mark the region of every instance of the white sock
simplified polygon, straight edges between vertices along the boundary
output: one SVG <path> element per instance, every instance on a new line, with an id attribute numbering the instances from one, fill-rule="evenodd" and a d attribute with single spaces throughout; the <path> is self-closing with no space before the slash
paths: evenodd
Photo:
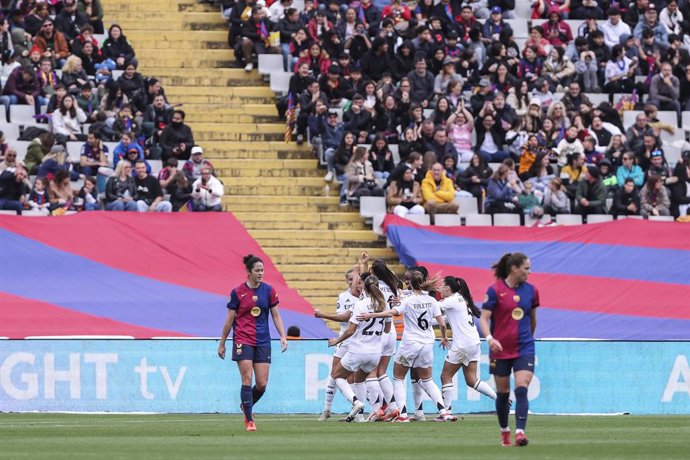
<path id="1" fill-rule="evenodd" d="M 376 377 L 366 379 L 365 384 L 367 392 L 367 396 L 372 412 L 378 412 L 381 407 L 381 392 L 378 380 Z"/>
<path id="2" fill-rule="evenodd" d="M 515 434 L 519 434 L 520 433 L 524 434 L 524 430 L 522 429 L 516 429 L 515 432 Z"/>
<path id="3" fill-rule="evenodd" d="M 385 374 L 378 379 L 381 391 L 383 395 L 384 400 L 388 405 L 390 410 L 394 410 L 398 408 L 394 396 L 394 391 L 393 384 L 387 374 Z"/>
<path id="4" fill-rule="evenodd" d="M 336 387 L 335 379 L 329 376 L 329 378 L 326 390 L 324 405 L 324 411 L 330 411 L 332 407 L 333 401 L 335 395 Z"/>
<path id="5" fill-rule="evenodd" d="M 424 415 L 423 406 L 424 390 L 420 384 L 420 380 L 412 380 L 413 395 L 414 409 L 414 413 L 417 415 Z"/>
<path id="6" fill-rule="evenodd" d="M 352 403 L 354 398 L 355 394 L 352 388 L 346 379 L 338 378 L 334 380 L 338 389 L 349 402 Z"/>
<path id="7" fill-rule="evenodd" d="M 441 391 L 432 379 L 428 379 L 426 380 L 420 380 L 419 384 L 429 396 L 436 405 L 438 411 L 444 410 L 445 406 L 443 403 L 443 399 Z"/>
<path id="8" fill-rule="evenodd" d="M 351 386 L 353 390 L 355 395 L 360 402 L 365 403 L 367 399 L 367 390 L 364 382 L 359 382 L 361 383 L 353 383 Z"/>
<path id="9" fill-rule="evenodd" d="M 402 416 L 406 416 L 406 406 L 407 390 L 406 383 L 404 379 L 400 380 L 395 378 L 393 380 L 395 399 Z"/>
<path id="10" fill-rule="evenodd" d="M 494 400 L 496 400 L 497 396 L 495 392 L 486 382 L 480 380 L 479 379 L 473 388 L 477 391 L 489 397 Z"/>
<path id="11" fill-rule="evenodd" d="M 445 409 L 450 411 L 451 409 L 452 399 L 452 395 L 454 387 L 453 383 L 449 383 L 449 384 L 442 385 L 442 392 L 443 402 Z"/>

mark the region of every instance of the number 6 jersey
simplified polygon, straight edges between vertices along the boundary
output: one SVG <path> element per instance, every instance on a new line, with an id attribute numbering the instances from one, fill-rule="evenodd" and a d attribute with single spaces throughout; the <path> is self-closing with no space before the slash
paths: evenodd
<path id="1" fill-rule="evenodd" d="M 431 323 L 431 319 L 441 315 L 441 311 L 437 302 L 434 298 L 426 294 L 414 294 L 414 293 L 402 299 L 400 306 L 394 307 L 403 317 L 404 330 L 402 342 L 411 341 L 428 344 L 435 342 L 435 335 Z"/>

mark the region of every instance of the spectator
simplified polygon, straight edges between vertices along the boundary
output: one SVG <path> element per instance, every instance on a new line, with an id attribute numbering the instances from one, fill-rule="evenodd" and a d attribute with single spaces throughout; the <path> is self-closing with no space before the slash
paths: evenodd
<path id="1" fill-rule="evenodd" d="M 655 216 L 670 216 L 670 200 L 668 192 L 661 178 L 657 176 L 650 176 L 644 186 L 641 190 L 640 195 L 641 210 L 640 214 L 644 217 Z"/>
<path id="2" fill-rule="evenodd" d="M 654 33 L 655 40 L 665 48 L 669 46 L 668 33 L 664 25 L 659 22 L 655 5 L 651 2 L 644 12 L 644 16 L 640 18 L 639 22 L 634 26 L 633 35 L 637 38 L 641 40 L 643 31 L 646 29 L 651 29 Z"/>
<path id="3" fill-rule="evenodd" d="M 654 136 L 652 127 L 648 123 L 645 113 L 636 114 L 635 124 L 626 130 L 626 142 L 630 150 L 636 151 L 642 146 L 645 134 Z"/>
<path id="4" fill-rule="evenodd" d="M 117 84 L 124 94 L 130 99 L 132 99 L 136 93 L 145 87 L 145 82 L 142 74 L 136 71 L 136 66 L 131 61 L 125 65 L 124 73 L 117 79 Z"/>
<path id="5" fill-rule="evenodd" d="M 245 64 L 244 70 L 249 73 L 254 67 L 252 54 L 280 54 L 281 50 L 279 46 L 274 46 L 270 43 L 269 36 L 269 27 L 268 22 L 265 18 L 260 7 L 253 6 L 251 18 L 242 24 L 240 33 L 241 39 L 240 45 L 241 55 Z"/>
<path id="6" fill-rule="evenodd" d="M 392 70 L 392 60 L 388 51 L 388 43 L 382 37 L 377 37 L 373 42 L 371 49 L 365 53 L 361 60 L 361 68 L 363 75 L 372 80 L 377 81 L 381 80 L 384 72 Z"/>
<path id="7" fill-rule="evenodd" d="M 128 152 L 132 149 L 136 150 L 137 154 L 136 159 L 144 159 L 144 152 L 142 148 L 138 143 L 134 142 L 134 137 L 133 133 L 125 132 L 121 134 L 120 140 L 113 150 L 113 163 L 116 168 L 119 161 L 124 158 L 128 156 Z"/>
<path id="8" fill-rule="evenodd" d="M 475 124 L 476 128 L 476 136 L 477 138 L 474 151 L 484 158 L 487 163 L 494 162 L 499 162 L 509 157 L 509 153 L 503 149 L 504 138 L 502 136 L 500 127 L 496 124 L 494 116 L 491 111 L 478 120 L 481 122 Z"/>
<path id="9" fill-rule="evenodd" d="M 37 2 L 32 10 L 32 12 L 25 17 L 24 26 L 24 31 L 34 37 L 35 37 L 41 29 L 44 19 L 49 18 L 50 12 L 48 2 Z"/>
<path id="10" fill-rule="evenodd" d="M 67 95 L 67 91 L 65 87 L 61 82 L 55 88 L 55 93 L 49 99 L 47 107 L 46 112 L 51 115 L 57 110 L 58 110 L 62 103 L 62 99 Z"/>
<path id="11" fill-rule="evenodd" d="M 169 185 L 174 179 L 177 173 L 178 161 L 174 158 L 170 158 L 159 172 L 157 177 L 163 193 L 169 193 L 167 189 Z M 174 202 L 173 207 L 174 209 Z"/>
<path id="12" fill-rule="evenodd" d="M 76 0 L 63 0 L 63 7 L 59 14 L 56 15 L 54 24 L 56 29 L 62 33 L 67 41 L 69 42 L 77 37 L 81 32 L 83 27 L 89 24 L 89 17 L 85 14 L 77 10 Z"/>
<path id="13" fill-rule="evenodd" d="M 415 58 L 415 69 L 408 73 L 407 77 L 410 82 L 411 86 L 410 98 L 412 102 L 417 102 L 424 108 L 431 107 L 431 101 L 434 95 L 434 91 L 435 77 L 427 69 L 426 60 L 420 56 Z"/>
<path id="14" fill-rule="evenodd" d="M 25 166 L 28 172 L 32 175 L 36 174 L 40 165 L 44 160 L 45 156 L 49 154 L 55 142 L 54 137 L 52 133 L 47 132 L 40 135 L 29 143 L 25 160 Z"/>
<path id="15" fill-rule="evenodd" d="M 459 163 L 466 163 L 471 161 L 474 154 L 472 147 L 472 135 L 474 128 L 474 121 L 470 112 L 465 107 L 464 100 L 461 99 L 457 110 L 448 118 L 446 126 L 448 133 L 448 137 L 454 146 L 457 153 L 457 159 Z"/>
<path id="16" fill-rule="evenodd" d="M 666 184 L 666 182 L 671 176 L 671 172 L 669 168 L 665 165 L 665 161 L 663 151 L 659 149 L 654 149 L 651 153 L 649 161 L 649 167 L 646 172 L 646 179 L 652 176 L 656 176 L 660 177 L 663 183 Z"/>
<path id="17" fill-rule="evenodd" d="M 40 30 L 35 37 L 34 42 L 42 56 L 53 60 L 53 68 L 56 65 L 63 65 L 64 61 L 69 54 L 69 47 L 66 38 L 60 31 L 56 30 L 53 20 L 49 18 L 45 18 L 43 22 Z"/>
<path id="18" fill-rule="evenodd" d="M 70 55 L 66 60 L 64 65 L 62 68 L 62 83 L 67 89 L 70 94 L 75 95 L 79 93 L 81 87 L 85 85 L 90 84 L 88 75 L 86 73 L 83 68 L 82 59 L 75 55 Z"/>
<path id="19" fill-rule="evenodd" d="M 173 212 L 184 211 L 188 210 L 188 204 L 190 203 L 192 190 L 191 185 L 188 181 L 184 173 L 180 171 L 175 171 L 171 181 L 167 185 L 167 190 L 170 195 L 170 199 L 172 206 Z M 168 161 L 172 161 L 175 159 L 171 159 Z"/>
<path id="20" fill-rule="evenodd" d="M 632 178 L 636 187 L 641 187 L 644 182 L 644 173 L 641 167 L 635 164 L 634 161 L 635 155 L 631 152 L 627 152 L 623 154 L 622 163 L 617 170 L 617 183 L 624 183 L 627 178 Z"/>
<path id="21" fill-rule="evenodd" d="M 501 164 L 488 181 L 485 204 L 485 212 L 490 214 L 499 213 L 513 213 L 522 214 L 522 210 L 518 203 L 518 196 L 514 190 L 515 182 L 509 181 L 510 169 L 506 164 Z"/>
<path id="22" fill-rule="evenodd" d="M 124 160 L 118 163 L 115 169 L 115 173 L 108 180 L 106 186 L 105 209 L 109 211 L 137 211 L 137 187 L 133 176 L 131 162 Z"/>
<path id="23" fill-rule="evenodd" d="M 450 157 L 454 159 L 455 164 L 457 164 L 458 158 L 458 154 L 452 142 L 448 142 L 446 130 L 442 128 L 436 128 L 433 137 L 433 141 L 427 145 L 429 149 L 435 157 L 431 163 L 443 162 L 446 158 Z"/>
<path id="24" fill-rule="evenodd" d="M 24 206 L 26 190 L 25 181 L 27 177 L 26 169 L 19 165 L 15 167 L 6 169 L 0 173 L 0 210 L 6 210 L 15 211 L 17 215 L 21 215 Z"/>
<path id="25" fill-rule="evenodd" d="M 60 82 L 60 80 L 56 73 L 53 69 L 51 60 L 47 58 L 41 58 L 39 62 L 39 68 L 36 73 L 36 77 L 39 81 L 39 84 L 41 88 L 41 93 L 43 96 L 48 98 L 54 94 L 57 86 Z"/>
<path id="26" fill-rule="evenodd" d="M 317 113 L 317 104 L 320 104 L 324 107 L 320 108 L 322 112 L 327 109 L 328 100 L 325 94 L 321 92 L 319 83 L 315 80 L 311 80 L 306 91 L 304 91 L 299 99 L 300 112 L 297 118 L 297 144 L 301 145 L 304 141 L 307 130 L 309 118 Z"/>
<path id="27" fill-rule="evenodd" d="M 615 192 L 612 207 L 612 212 L 615 217 L 624 216 L 639 215 L 641 207 L 640 198 L 633 179 L 628 177 L 620 188 Z"/>
<path id="28" fill-rule="evenodd" d="M 604 41 L 607 47 L 611 48 L 620 44 L 620 38 L 625 35 L 629 35 L 632 33 L 630 28 L 626 23 L 622 21 L 621 12 L 618 8 L 612 7 L 607 11 L 608 19 L 600 25 L 599 29 L 604 33 Z"/>
<path id="29" fill-rule="evenodd" d="M 345 124 L 345 130 L 354 133 L 358 138 L 357 143 L 364 143 L 368 141 L 369 132 L 373 129 L 373 121 L 371 113 L 367 110 L 364 109 L 364 100 L 363 96 L 359 94 L 355 94 L 352 98 L 352 103 L 349 110 L 344 112 L 343 117 Z"/>
<path id="30" fill-rule="evenodd" d="M 35 107 L 38 113 L 40 109 L 38 105 L 38 97 L 41 91 L 40 82 L 36 77 L 32 68 L 28 67 L 17 67 L 10 75 L 2 91 L 3 96 L 0 99 L 0 103 L 5 106 L 8 120 L 10 117 L 9 110 L 10 104 L 26 104 Z"/>
<path id="31" fill-rule="evenodd" d="M 454 202 L 455 192 L 453 181 L 446 176 L 442 163 L 434 163 L 422 181 L 421 189 L 424 200 L 424 206 L 427 213 L 433 217 L 436 214 L 456 214 L 458 210 L 458 204 Z"/>
<path id="32" fill-rule="evenodd" d="M 612 170 L 610 161 L 603 159 L 597 164 L 600 174 L 600 176 L 604 185 L 606 188 L 608 196 L 613 196 L 614 192 L 620 187 L 617 181 L 617 177 Z"/>
<path id="33" fill-rule="evenodd" d="M 45 156 L 36 174 L 39 177 L 53 177 L 60 169 L 71 173 L 71 179 L 78 180 L 79 174 L 73 171 L 70 172 L 71 165 L 67 160 L 67 153 L 63 144 L 55 144 L 51 149 L 49 154 Z"/>
<path id="34" fill-rule="evenodd" d="M 373 166 L 369 160 L 369 153 L 364 147 L 357 147 L 354 152 L 346 168 L 345 172 L 347 183 L 346 196 L 349 201 L 356 200 L 363 196 L 384 196 L 384 192 L 382 188 L 377 185 L 375 181 Z"/>
<path id="35" fill-rule="evenodd" d="M 556 177 L 549 184 L 544 193 L 543 205 L 545 213 L 552 215 L 561 214 L 570 214 L 570 200 L 567 194 L 567 191 L 560 178 Z"/>
<path id="36" fill-rule="evenodd" d="M 543 64 L 542 70 L 542 74 L 549 84 L 550 91 L 557 91 L 561 90 L 569 84 L 575 72 L 574 64 L 564 55 L 564 49 L 561 47 L 553 47 Z"/>
<path id="37" fill-rule="evenodd" d="M 98 112 L 99 104 L 97 96 L 93 93 L 93 89 L 89 83 L 81 87 L 81 90 L 76 97 L 76 101 L 78 105 L 84 112 L 87 117 L 87 121 L 92 122 L 96 121 Z"/>
<path id="38" fill-rule="evenodd" d="M 183 171 L 190 184 L 192 184 L 200 178 L 202 177 L 202 170 L 206 167 L 210 168 L 213 174 L 213 167 L 210 161 L 204 158 L 204 153 L 201 146 L 193 146 L 191 150 L 191 158 L 184 163 Z"/>
<path id="39" fill-rule="evenodd" d="M 326 94 L 326 96 L 330 102 L 330 108 L 344 108 L 347 104 L 353 95 L 352 87 L 348 81 L 341 75 L 341 69 L 339 65 L 335 64 L 331 64 L 328 68 L 327 74 L 320 77 L 320 83 L 321 91 Z"/>
<path id="40" fill-rule="evenodd" d="M 96 179 L 90 176 L 85 178 L 83 186 L 78 193 L 75 202 L 76 206 L 81 208 L 85 211 L 96 211 L 102 209 L 98 200 L 98 192 L 96 186 Z"/>
<path id="41" fill-rule="evenodd" d="M 456 183 L 462 191 L 469 193 L 477 199 L 478 205 L 477 209 L 481 209 L 481 202 L 483 195 L 488 185 L 489 180 L 494 173 L 479 154 L 475 153 L 472 157 L 470 163 L 467 168 L 462 171 L 456 178 Z"/>
<path id="42" fill-rule="evenodd" d="M 684 151 L 682 154 L 682 160 L 677 163 L 673 172 L 673 177 L 678 179 L 670 185 L 670 189 L 671 197 L 670 196 L 671 205 L 670 210 L 672 215 L 676 218 L 690 214 L 690 185 L 690 151 Z"/>
<path id="43" fill-rule="evenodd" d="M 33 188 L 29 195 L 28 204 L 32 212 L 47 216 L 50 215 L 50 203 L 48 197 L 47 188 L 48 180 L 44 177 L 36 177 Z"/>
<path id="44" fill-rule="evenodd" d="M 117 23 L 110 26 L 108 33 L 108 37 L 104 42 L 101 51 L 104 59 L 110 59 L 114 61 L 118 70 L 124 70 L 127 64 L 132 63 L 136 66 L 138 66 L 138 61 L 136 60 L 135 53 L 133 49 L 122 32 L 121 28 Z"/>
<path id="45" fill-rule="evenodd" d="M 164 129 L 172 122 L 173 109 L 167 106 L 165 100 L 165 96 L 162 94 L 157 94 L 154 98 L 152 104 L 148 105 L 143 116 L 142 128 L 144 137 L 148 139 L 153 136 L 153 140 L 157 142 Z"/>
<path id="46" fill-rule="evenodd" d="M 50 209 L 51 213 L 60 214 L 73 208 L 74 198 L 74 192 L 71 187 L 69 172 L 63 169 L 59 169 L 55 174 L 49 185 L 49 193 Z"/>
<path id="47" fill-rule="evenodd" d="M 87 118 L 84 112 L 75 102 L 74 97 L 70 95 L 66 95 L 61 101 L 60 108 L 53 113 L 52 119 L 53 131 L 58 139 L 63 142 L 72 141 L 85 141 L 88 137 L 81 132 L 81 124 L 85 123 Z"/>
<path id="48" fill-rule="evenodd" d="M 208 165 L 201 168 L 200 177 L 193 183 L 192 188 L 193 210 L 196 212 L 205 212 L 209 211 L 222 212 L 222 198 L 224 194 L 223 184 L 215 177 L 211 173 L 211 169 Z"/>
<path id="49" fill-rule="evenodd" d="M 329 182 L 333 180 L 333 175 L 335 171 L 334 159 L 336 150 L 339 146 L 344 136 L 344 124 L 338 121 L 338 113 L 334 111 L 330 111 L 325 123 L 322 116 L 319 120 L 317 126 L 319 136 L 321 137 L 321 142 L 328 171 L 325 177 L 325 181 Z"/>
<path id="50" fill-rule="evenodd" d="M 392 181 L 387 191 L 386 203 L 388 206 L 388 212 L 403 217 L 409 215 L 420 215 L 425 213 L 424 207 L 422 206 L 423 200 L 419 183 L 413 179 L 413 170 L 407 166 L 402 175 L 397 180 Z"/>
<path id="51" fill-rule="evenodd" d="M 135 92 L 131 99 L 131 104 L 134 110 L 136 118 L 141 118 L 148 107 L 154 102 L 154 98 L 158 95 L 163 95 L 165 100 L 165 92 L 159 80 L 155 78 L 148 78 L 143 88 L 141 88 Z M 128 101 L 123 100 L 119 107 Z"/>
<path id="52" fill-rule="evenodd" d="M 607 150 L 606 148 L 605 156 L 611 163 L 616 172 L 623 162 L 623 155 L 625 152 L 625 146 L 623 143 L 623 137 L 620 133 L 612 135 Z"/>
<path id="53" fill-rule="evenodd" d="M 647 103 L 654 105 L 661 110 L 672 110 L 676 112 L 679 126 L 681 121 L 681 105 L 679 101 L 680 94 L 679 91 L 679 80 L 676 76 L 672 75 L 672 65 L 668 62 L 662 62 L 660 69 L 660 73 L 651 78 Z"/>
<path id="54" fill-rule="evenodd" d="M 104 11 L 100 0 L 78 0 L 77 7 L 78 11 L 85 14 L 89 19 L 90 25 L 94 28 L 94 32 L 100 34 L 104 33 L 104 28 L 103 21 Z"/>
<path id="55" fill-rule="evenodd" d="M 322 43 L 322 37 L 325 36 L 326 32 L 333 31 L 334 27 L 333 23 L 327 19 L 325 12 L 321 10 L 318 10 L 313 18 L 308 22 L 307 28 L 310 38 L 317 43 L 320 44 Z"/>
<path id="56" fill-rule="evenodd" d="M 591 214 L 606 214 L 606 206 L 607 191 L 601 179 L 599 171 L 595 165 L 590 165 L 585 168 L 584 180 L 579 181 L 575 199 L 575 208 L 578 213 L 584 216 Z"/>
<path id="57" fill-rule="evenodd" d="M 386 141 L 385 137 L 377 135 L 374 139 L 369 151 L 369 157 L 373 167 L 375 179 L 379 179 L 385 181 L 387 180 L 395 166 L 395 163 L 393 159 L 393 154 Z"/>
<path id="58" fill-rule="evenodd" d="M 170 125 L 166 126 L 163 130 L 160 136 L 157 152 L 151 151 L 151 158 L 155 159 L 161 157 L 165 161 L 169 158 L 174 157 L 180 160 L 185 160 L 190 159 L 191 149 L 194 144 L 194 139 L 192 131 L 188 125 L 184 124 L 185 116 L 185 112 L 181 110 L 175 110 L 172 116 Z"/>
<path id="59" fill-rule="evenodd" d="M 649 168 L 652 155 L 658 148 L 658 138 L 652 133 L 646 133 L 643 137 L 642 145 L 639 145 L 633 152 L 636 158 L 636 163 L 645 171 Z"/>
<path id="60" fill-rule="evenodd" d="M 397 180 L 402 177 L 403 174 L 406 168 L 412 169 L 413 179 L 421 184 L 424 175 L 423 164 L 423 158 L 420 152 L 413 151 L 403 160 L 394 169 L 388 179 L 389 184 L 393 181 Z"/>
<path id="61" fill-rule="evenodd" d="M 160 185 L 157 179 L 148 174 L 145 161 L 137 161 L 135 165 L 135 172 L 134 183 L 136 187 L 136 195 L 137 199 L 136 204 L 138 212 L 172 212 L 172 204 L 168 201 L 164 201 Z"/>
<path id="62" fill-rule="evenodd" d="M 80 156 L 80 172 L 87 176 L 95 176 L 100 168 L 109 166 L 108 159 L 108 147 L 102 143 L 100 133 L 93 132 L 88 134 L 85 144 L 82 145 Z"/>

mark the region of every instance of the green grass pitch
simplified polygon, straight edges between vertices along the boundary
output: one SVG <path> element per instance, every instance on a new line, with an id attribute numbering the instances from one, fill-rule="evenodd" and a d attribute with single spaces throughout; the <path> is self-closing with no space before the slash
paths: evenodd
<path id="1" fill-rule="evenodd" d="M 486 458 L 623 459 L 687 459 L 690 436 L 690 418 L 678 416 L 530 416 L 528 423 L 529 446 L 522 448 L 501 448 L 499 438 L 495 415 L 466 415 L 457 423 L 420 422 L 405 424 L 381 423 L 338 423 L 337 416 L 326 422 L 315 422 L 316 416 L 256 414 L 257 433 L 246 433 L 240 415 L 130 415 L 0 414 L 0 458 L 5 459 L 185 459 L 204 459 L 223 458 L 275 460 L 290 459 L 482 459 Z"/>

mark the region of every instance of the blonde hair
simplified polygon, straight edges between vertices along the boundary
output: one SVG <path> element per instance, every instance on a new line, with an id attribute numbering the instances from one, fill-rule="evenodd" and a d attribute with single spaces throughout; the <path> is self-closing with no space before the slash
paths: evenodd
<path id="1" fill-rule="evenodd" d="M 126 165 L 129 165 L 131 168 L 131 163 L 127 160 L 123 159 L 118 162 L 118 163 L 115 169 L 115 174 L 114 172 L 115 177 L 119 177 L 123 174 L 123 170 Z"/>
<path id="2" fill-rule="evenodd" d="M 65 63 L 62 69 L 63 72 L 71 73 L 75 73 L 76 71 L 76 66 L 82 64 L 82 59 L 75 55 L 72 55 L 67 58 Z"/>

